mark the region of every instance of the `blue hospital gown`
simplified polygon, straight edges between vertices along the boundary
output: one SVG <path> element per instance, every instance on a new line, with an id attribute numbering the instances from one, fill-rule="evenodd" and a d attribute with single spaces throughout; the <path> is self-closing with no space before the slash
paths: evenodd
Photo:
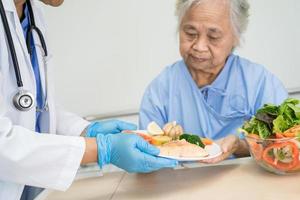
<path id="1" fill-rule="evenodd" d="M 245 120 L 249 120 L 256 112 L 261 107 L 266 103 L 281 104 L 288 96 L 287 92 L 280 80 L 262 66 L 233 54 L 231 54 L 228 58 L 224 67 L 212 84 L 199 88 L 193 79 L 186 66 L 183 60 L 177 62 L 170 66 L 166 67 L 160 75 L 153 80 L 146 90 L 141 103 L 139 121 L 140 129 L 146 129 L 148 123 L 155 120 L 161 127 L 168 122 L 175 121 L 182 126 L 185 132 L 196 134 L 202 137 L 206 137 L 214 139 L 219 139 L 231 134 L 236 134 L 239 127 L 243 124 Z"/>

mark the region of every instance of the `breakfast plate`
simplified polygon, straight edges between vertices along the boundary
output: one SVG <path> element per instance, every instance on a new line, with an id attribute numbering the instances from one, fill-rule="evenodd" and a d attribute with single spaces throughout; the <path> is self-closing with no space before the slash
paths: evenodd
<path id="1" fill-rule="evenodd" d="M 148 130 L 130 130 L 126 131 L 122 131 L 125 133 L 134 133 L 139 135 L 142 137 L 147 141 L 156 146 L 159 148 L 161 153 L 157 156 L 160 157 L 167 158 L 176 160 L 181 161 L 198 161 L 211 159 L 219 156 L 223 153 L 219 145 L 213 142 L 211 144 L 207 145 L 206 144 L 204 148 L 202 148 L 193 144 L 192 145 L 192 147 L 190 147 L 191 144 L 187 142 L 184 139 L 184 142 L 176 141 L 171 141 L 165 140 L 164 136 L 154 136 L 150 134 Z M 187 153 L 192 156 L 185 157 L 181 155 L 182 156 L 173 156 L 175 155 L 179 155 L 186 150 L 189 151 L 192 151 L 192 154 L 189 152 Z M 162 149 L 166 147 L 163 145 L 161 146 L 164 143 L 168 144 L 173 143 L 171 147 L 167 147 L 169 149 Z M 186 145 L 188 143 L 188 149 L 183 149 L 182 147 Z M 155 140 L 158 139 L 158 141 Z"/>

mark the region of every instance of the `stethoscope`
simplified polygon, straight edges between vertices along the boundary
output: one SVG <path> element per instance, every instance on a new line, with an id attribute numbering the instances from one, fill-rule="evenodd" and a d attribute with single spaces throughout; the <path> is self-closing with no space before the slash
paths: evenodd
<path id="1" fill-rule="evenodd" d="M 8 43 L 11 57 L 13 62 L 14 70 L 18 89 L 17 93 L 13 97 L 13 104 L 17 110 L 22 111 L 28 111 L 32 109 L 35 105 L 35 101 L 34 97 L 32 93 L 23 89 L 23 83 L 20 71 L 18 60 L 9 26 L 2 1 L 0 0 L 0 11 L 3 24 Z M 28 8 L 30 19 L 30 26 L 26 38 L 27 49 L 29 54 L 32 55 L 31 41 L 34 30 L 37 34 L 41 43 L 44 53 L 43 57 L 45 58 L 48 54 L 46 44 L 42 33 L 35 23 L 33 12 L 30 0 L 25 0 Z M 47 96 L 46 94 L 44 104 L 42 109 L 37 110 L 40 111 L 47 110 L 48 106 L 47 100 Z M 46 93 L 47 95 L 47 79 L 46 81 Z"/>

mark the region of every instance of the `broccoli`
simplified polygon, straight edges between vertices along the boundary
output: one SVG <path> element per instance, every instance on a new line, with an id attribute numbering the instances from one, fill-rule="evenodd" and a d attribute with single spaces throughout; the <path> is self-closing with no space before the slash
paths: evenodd
<path id="1" fill-rule="evenodd" d="M 199 146 L 203 148 L 205 147 L 205 146 L 198 135 L 186 134 L 187 133 L 183 134 L 180 136 L 180 140 L 183 139 L 184 139 L 188 142 Z"/>

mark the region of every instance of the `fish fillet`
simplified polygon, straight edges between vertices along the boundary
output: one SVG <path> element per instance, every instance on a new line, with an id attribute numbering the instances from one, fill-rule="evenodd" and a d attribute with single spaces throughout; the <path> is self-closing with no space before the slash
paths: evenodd
<path id="1" fill-rule="evenodd" d="M 194 144 L 192 144 L 183 139 L 183 140 L 172 141 L 165 144 L 157 147 L 160 149 L 160 155 L 168 156 L 181 157 L 204 157 L 208 156 L 208 153 L 202 148 Z"/>

